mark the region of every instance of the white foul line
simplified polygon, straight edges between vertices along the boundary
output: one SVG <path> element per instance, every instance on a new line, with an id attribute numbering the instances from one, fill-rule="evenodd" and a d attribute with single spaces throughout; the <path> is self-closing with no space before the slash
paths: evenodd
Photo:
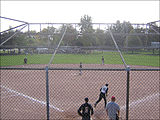
<path id="1" fill-rule="evenodd" d="M 22 93 L 16 92 L 18 91 L 13 90 L 1 85 L 1 87 L 5 89 L 9 92 L 14 93 L 20 96 L 22 96 L 34 102 L 41 103 L 39 104 L 46 105 L 46 102 L 38 100 L 32 97 L 26 95 Z M 156 93 L 158 94 L 154 94 L 141 99 L 134 101 L 129 104 L 130 109 L 131 108 L 143 102 L 145 102 L 151 100 L 156 97 L 159 96 L 160 96 L 160 93 Z M 54 109 L 59 111 L 60 112 L 64 112 L 64 110 L 58 108 L 52 105 L 50 105 L 48 106 Z M 122 109 L 120 110 L 126 109 L 126 105 L 119 107 Z"/>
<path id="2" fill-rule="evenodd" d="M 158 96 L 160 96 L 160 93 L 156 93 L 158 94 L 154 94 L 141 99 L 139 99 L 130 103 L 129 106 L 131 108 L 143 102 L 149 101 Z M 126 105 L 125 105 L 119 108 L 123 109 L 126 109 Z"/>
<path id="3" fill-rule="evenodd" d="M 26 95 L 22 93 L 16 92 L 18 91 L 13 90 L 1 85 L 1 87 L 5 89 L 9 92 L 14 93 L 18 95 L 28 99 L 34 102 L 40 103 L 42 105 L 46 105 L 46 102 L 42 101 L 39 100 L 32 97 Z M 50 105 L 48 106 L 60 112 L 64 112 L 64 110 L 58 108 L 52 105 Z"/>

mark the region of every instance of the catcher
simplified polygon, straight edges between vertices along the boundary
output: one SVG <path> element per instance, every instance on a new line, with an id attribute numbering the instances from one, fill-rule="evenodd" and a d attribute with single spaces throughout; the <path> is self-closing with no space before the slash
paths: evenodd
<path id="1" fill-rule="evenodd" d="M 96 106 L 102 99 L 103 97 L 105 104 L 104 108 L 105 108 L 107 103 L 106 98 L 106 96 L 109 96 L 107 95 L 108 91 L 108 84 L 104 84 L 106 85 L 104 86 L 100 89 L 100 93 L 99 98 L 94 105 L 95 109 L 96 107 Z"/>

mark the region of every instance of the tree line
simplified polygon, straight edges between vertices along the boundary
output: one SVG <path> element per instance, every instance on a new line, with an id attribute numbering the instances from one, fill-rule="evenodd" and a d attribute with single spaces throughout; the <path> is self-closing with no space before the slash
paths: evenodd
<path id="1" fill-rule="evenodd" d="M 85 15 L 81 17 L 80 22 L 78 25 L 78 30 L 71 24 L 67 25 L 67 28 L 66 33 L 62 42 L 61 45 L 66 46 L 110 46 L 108 47 L 114 46 L 114 44 L 111 37 L 109 33 L 109 30 L 107 28 L 106 30 L 98 28 L 94 29 L 93 26 L 92 21 L 92 17 L 87 15 Z M 141 27 L 135 27 L 129 22 L 124 21 L 121 23 L 118 19 L 115 24 L 109 27 L 111 32 L 112 32 L 117 43 L 119 47 L 146 47 L 151 45 L 151 42 L 159 42 L 159 38 L 160 36 L 158 35 L 144 34 L 147 33 L 154 33 L 153 29 Z M 61 38 L 62 35 L 64 31 L 65 25 L 63 25 L 58 28 L 52 27 L 48 27 L 43 29 L 39 32 L 34 31 L 20 32 L 15 36 L 5 43 L 4 46 L 10 45 L 13 46 L 48 46 L 46 47 L 52 46 L 56 46 Z M 18 31 L 16 30 L 11 30 L 2 34 L 1 35 L 1 43 L 4 41 L 16 32 Z M 128 34 L 133 34 L 135 33 L 145 33 L 142 35 L 125 35 Z M 157 27 L 156 25 L 155 23 L 155 27 Z"/>

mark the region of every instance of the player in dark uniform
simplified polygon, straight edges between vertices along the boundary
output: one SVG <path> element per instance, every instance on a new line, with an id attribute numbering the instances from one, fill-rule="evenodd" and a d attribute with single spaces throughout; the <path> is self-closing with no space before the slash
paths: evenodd
<path id="1" fill-rule="evenodd" d="M 88 98 L 85 98 L 85 103 L 81 105 L 79 109 L 78 108 L 78 113 L 81 117 L 82 115 L 82 120 L 90 120 L 92 114 L 93 115 L 94 114 L 93 107 L 91 106 L 92 105 L 87 102 L 89 101 Z M 82 112 L 81 113 L 81 111 L 82 111 Z"/>
<path id="2" fill-rule="evenodd" d="M 104 57 L 102 55 L 102 65 L 104 65 Z"/>
<path id="3" fill-rule="evenodd" d="M 104 108 L 105 107 L 106 107 L 107 102 L 106 98 L 108 91 L 108 84 L 104 84 L 106 85 L 104 86 L 100 89 L 100 93 L 99 98 L 94 105 L 95 108 L 96 106 L 102 99 L 103 97 L 105 104 Z"/>
<path id="4" fill-rule="evenodd" d="M 82 67 L 82 62 L 80 62 L 80 66 L 79 75 L 82 75 L 82 69 L 81 71 Z"/>
<path id="5" fill-rule="evenodd" d="M 24 64 L 27 64 L 27 58 L 25 56 L 24 60 Z"/>

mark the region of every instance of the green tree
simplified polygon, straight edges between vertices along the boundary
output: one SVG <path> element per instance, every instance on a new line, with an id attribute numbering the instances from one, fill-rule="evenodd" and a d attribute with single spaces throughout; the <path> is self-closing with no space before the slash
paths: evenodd
<path id="1" fill-rule="evenodd" d="M 143 44 L 140 38 L 138 37 L 140 36 L 136 36 L 130 35 L 131 36 L 127 36 L 125 43 L 125 46 L 128 47 L 139 47 L 143 46 Z M 133 33 L 136 33 L 134 29 L 130 31 L 131 35 Z"/>
<path id="2" fill-rule="evenodd" d="M 74 25 L 69 24 L 68 26 L 67 24 L 67 29 L 62 42 L 62 45 L 67 46 L 74 46 L 76 43 L 76 38 L 77 30 L 72 26 Z M 66 25 L 62 25 L 64 26 L 61 26 L 59 30 L 62 37 L 63 32 L 64 34 L 64 30 L 66 27 Z"/>
<path id="3" fill-rule="evenodd" d="M 1 43 L 5 41 L 15 33 L 15 30 L 11 30 L 6 32 L 2 34 L 1 35 Z M 4 45 L 14 45 L 14 40 L 15 40 L 13 36 L 12 38 L 8 40 L 8 41 L 3 44 Z M 10 27 L 11 29 L 11 26 Z"/>
<path id="4" fill-rule="evenodd" d="M 118 22 L 114 23 L 116 24 L 111 27 L 111 30 L 113 34 L 116 33 L 121 33 L 118 35 L 114 35 L 114 37 L 119 47 L 124 47 L 125 45 L 126 37 L 125 33 L 130 33 L 130 32 L 133 28 L 130 22 L 123 21 L 123 23 L 119 23 L 121 22 L 118 20 L 116 21 Z"/>
<path id="5" fill-rule="evenodd" d="M 81 36 L 79 36 L 79 40 L 78 41 L 84 46 L 91 46 L 95 45 L 96 41 L 96 39 L 93 35 L 94 31 L 92 24 L 92 18 L 90 16 L 86 15 L 82 16 L 84 17 L 81 17 L 79 26 L 80 28 L 80 32 Z"/>
<path id="6" fill-rule="evenodd" d="M 95 39 L 96 43 L 95 42 L 96 46 L 104 46 L 106 42 L 107 42 L 106 37 L 105 31 L 98 28 L 98 29 L 95 30 L 95 35 L 96 41 Z"/>
<path id="7" fill-rule="evenodd" d="M 57 35 L 55 35 L 56 31 L 56 27 L 55 29 L 52 25 L 52 27 L 47 26 L 49 27 L 42 29 L 42 31 L 38 32 L 35 36 L 37 45 L 42 46 L 49 46 L 47 47 L 52 46 L 54 45 L 56 40 L 55 39 Z"/>

